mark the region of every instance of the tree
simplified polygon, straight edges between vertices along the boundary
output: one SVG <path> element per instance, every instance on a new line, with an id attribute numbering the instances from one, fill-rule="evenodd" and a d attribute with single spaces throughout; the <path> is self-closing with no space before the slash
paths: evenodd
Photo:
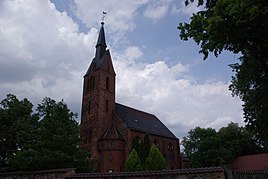
<path id="1" fill-rule="evenodd" d="M 200 11 L 192 15 L 190 23 L 179 24 L 180 36 L 182 40 L 187 40 L 191 38 L 199 45 L 200 43 L 200 53 L 203 53 L 205 59 L 207 59 L 209 53 L 213 53 L 216 57 L 224 50 L 242 54 L 238 59 L 238 63 L 230 65 L 233 70 L 236 74 L 232 78 L 232 82 L 230 86 L 233 95 L 239 96 L 243 102 L 244 117 L 248 128 L 253 131 L 260 144 L 264 149 L 268 150 L 268 75 L 268 32 L 268 4 L 266 0 L 259 0 L 255 1 L 247 0 L 198 0 L 198 5 L 203 5 L 203 10 Z M 186 5 L 195 0 L 186 0 Z"/>
<path id="2" fill-rule="evenodd" d="M 182 145 L 184 146 L 184 151 L 190 161 L 190 165 L 193 167 L 206 167 L 219 166 L 225 163 L 223 157 L 225 156 L 229 156 L 230 154 L 228 151 L 223 148 L 220 147 L 220 139 L 217 133 L 214 129 L 210 128 L 205 129 L 205 128 L 196 127 L 196 128 L 191 130 L 188 132 L 188 136 L 184 137 L 182 141 Z"/>
<path id="3" fill-rule="evenodd" d="M 254 154 L 262 151 L 254 141 L 253 136 L 249 131 L 242 127 L 239 127 L 238 124 L 230 123 L 227 127 L 223 127 L 217 132 L 211 128 L 203 128 L 197 127 L 189 131 L 187 136 L 183 138 L 182 143 L 184 147 L 184 151 L 190 161 L 190 165 L 193 167 L 201 167 L 222 166 L 229 163 L 232 160 L 241 155 Z"/>
<path id="4" fill-rule="evenodd" d="M 41 104 L 38 105 L 36 114 L 31 113 L 33 105 L 26 99 L 19 101 L 15 95 L 9 95 L 1 102 L 0 115 L 0 129 L 1 159 L 1 171 L 22 170 L 40 170 L 58 168 L 75 167 L 79 171 L 85 171 L 89 170 L 90 164 L 90 155 L 88 151 L 83 152 L 79 150 L 79 145 L 80 141 L 79 134 L 79 128 L 78 124 L 75 120 L 76 115 L 68 109 L 67 104 L 62 101 L 58 102 L 49 98 L 44 98 Z"/>
<path id="5" fill-rule="evenodd" d="M 145 134 L 143 141 L 141 143 L 141 149 L 140 156 L 139 156 L 143 167 L 145 168 L 145 164 L 146 160 L 149 155 L 150 151 L 150 146 L 151 148 L 150 144 L 149 135 L 147 134 Z"/>
<path id="6" fill-rule="evenodd" d="M 142 170 L 142 166 L 136 150 L 134 149 L 133 148 L 127 159 L 126 165 L 125 168 L 126 171 L 140 171 Z"/>
<path id="7" fill-rule="evenodd" d="M 167 168 L 167 165 L 165 160 L 158 148 L 153 144 L 150 149 L 150 152 L 146 160 L 146 170 L 162 170 Z"/>
<path id="8" fill-rule="evenodd" d="M 1 101 L 0 106 L 0 171 L 7 171 L 15 169 L 10 165 L 10 161 L 17 155 L 19 151 L 29 150 L 32 146 L 36 140 L 37 131 L 38 125 L 38 116 L 32 113 L 32 108 L 33 106 L 31 102 L 26 99 L 26 98 L 22 100 L 18 100 L 16 96 L 12 94 L 8 94 L 6 98 Z"/>
<path id="9" fill-rule="evenodd" d="M 37 160 L 34 167 L 38 169 L 67 168 L 68 167 L 78 167 L 78 171 L 81 167 L 86 168 L 82 165 L 89 165 L 87 162 L 86 157 L 79 149 L 80 138 L 79 137 L 79 127 L 76 121 L 76 114 L 69 110 L 67 104 L 63 101 L 57 102 L 50 98 L 44 98 L 41 104 L 38 105 L 37 109 L 37 113 L 40 117 L 39 139 L 36 143 L 35 149 Z"/>
<path id="10" fill-rule="evenodd" d="M 254 136 L 250 131 L 243 127 L 239 127 L 237 123 L 230 122 L 227 127 L 222 127 L 218 132 L 219 138 L 220 136 L 221 145 L 222 147 L 227 149 L 229 150 L 231 155 L 229 159 L 227 158 L 225 159 L 227 163 L 232 160 L 238 156 L 253 154 L 257 153 L 262 152 L 262 150 L 256 143 L 254 139 Z"/>

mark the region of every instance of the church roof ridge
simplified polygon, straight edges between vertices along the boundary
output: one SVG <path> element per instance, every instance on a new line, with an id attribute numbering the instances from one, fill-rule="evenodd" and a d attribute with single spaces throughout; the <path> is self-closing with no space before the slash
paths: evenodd
<path id="1" fill-rule="evenodd" d="M 127 128 L 138 131 L 144 132 L 146 133 L 160 136 L 174 139 L 178 139 L 177 138 L 155 115 L 142 111 L 133 108 L 117 103 L 115 103 L 115 112 L 119 119 L 124 123 Z"/>
<path id="2" fill-rule="evenodd" d="M 133 107 L 128 106 L 120 103 L 115 103 L 116 105 L 120 105 L 130 109 L 133 110 L 143 113 L 154 116 L 155 117 L 157 117 L 153 114 L 142 110 L 138 109 L 137 109 Z"/>

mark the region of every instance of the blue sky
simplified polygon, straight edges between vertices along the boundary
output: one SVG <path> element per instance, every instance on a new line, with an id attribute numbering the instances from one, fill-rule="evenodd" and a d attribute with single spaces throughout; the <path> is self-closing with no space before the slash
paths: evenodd
<path id="1" fill-rule="evenodd" d="M 225 51 L 218 59 L 211 55 L 206 61 L 202 60 L 203 56 L 198 53 L 199 47 L 191 40 L 186 42 L 180 40 L 177 27 L 180 22 L 188 22 L 190 15 L 199 9 L 195 6 L 185 7 L 183 1 L 171 0 L 108 0 L 104 1 L 62 0 L 41 1 L 31 0 L 2 0 L 0 4 L 0 93 L 1 100 L 9 93 L 14 93 L 20 98 L 27 98 L 36 105 L 46 96 L 59 100 L 64 99 L 73 112 L 81 113 L 82 85 L 83 76 L 94 56 L 96 42 L 103 11 L 107 12 L 105 19 L 105 25 L 106 41 L 111 53 L 115 70 L 117 75 L 116 84 L 116 101 L 129 106 L 155 114 L 164 123 L 180 138 L 186 135 L 189 130 L 197 126 L 219 128 L 225 126 L 232 121 L 243 125 L 241 102 L 238 98 L 233 98 L 228 88 L 233 73 L 228 65 L 236 62 L 238 56 Z"/>

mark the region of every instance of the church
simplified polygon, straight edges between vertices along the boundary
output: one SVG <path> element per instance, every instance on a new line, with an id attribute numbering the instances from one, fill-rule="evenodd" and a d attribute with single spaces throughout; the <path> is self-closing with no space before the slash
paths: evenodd
<path id="1" fill-rule="evenodd" d="M 124 171 L 126 160 L 131 151 L 133 138 L 135 138 L 139 141 L 143 139 L 145 134 L 149 134 L 150 143 L 156 145 L 164 157 L 166 161 L 168 169 L 174 169 L 181 168 L 180 155 L 179 140 L 155 115 L 132 108 L 122 104 L 116 103 L 115 98 L 115 86 L 116 74 L 114 69 L 110 52 L 106 44 L 104 28 L 104 24 L 102 21 L 96 46 L 95 56 L 92 61 L 84 77 L 82 103 L 81 124 L 80 133 L 82 140 L 81 148 L 83 149 L 90 150 L 92 158 L 95 162 L 94 168 L 94 172 L 119 172 Z"/>

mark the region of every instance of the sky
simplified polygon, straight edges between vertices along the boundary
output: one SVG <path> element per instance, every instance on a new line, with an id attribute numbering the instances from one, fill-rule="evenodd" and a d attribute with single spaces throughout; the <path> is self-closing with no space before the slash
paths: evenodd
<path id="1" fill-rule="evenodd" d="M 211 127 L 217 129 L 225 126 L 232 121 L 244 125 L 243 120 L 242 101 L 237 97 L 233 97 L 228 89 L 233 73 L 228 65 L 237 62 L 238 56 L 224 51 L 217 59 L 212 55 L 204 61 L 198 45 L 191 40 L 183 42 L 179 37 L 179 31 L 177 27 L 180 23 L 189 22 L 192 14 L 201 9 L 194 4 L 184 7 L 184 0 L 87 0 L 0 0 L 0 100 L 4 99 L 8 93 L 15 94 L 19 99 L 28 98 L 36 106 L 45 97 L 50 97 L 58 101 L 62 99 L 66 102 L 71 110 L 79 115 L 77 121 L 80 122 L 83 76 L 86 72 L 95 54 L 95 49 L 103 11 L 107 12 L 104 22 L 106 42 L 111 54 L 116 75 L 116 102 L 144 111 L 154 114 L 180 139 L 190 130 L 198 126 L 206 128 Z"/>

